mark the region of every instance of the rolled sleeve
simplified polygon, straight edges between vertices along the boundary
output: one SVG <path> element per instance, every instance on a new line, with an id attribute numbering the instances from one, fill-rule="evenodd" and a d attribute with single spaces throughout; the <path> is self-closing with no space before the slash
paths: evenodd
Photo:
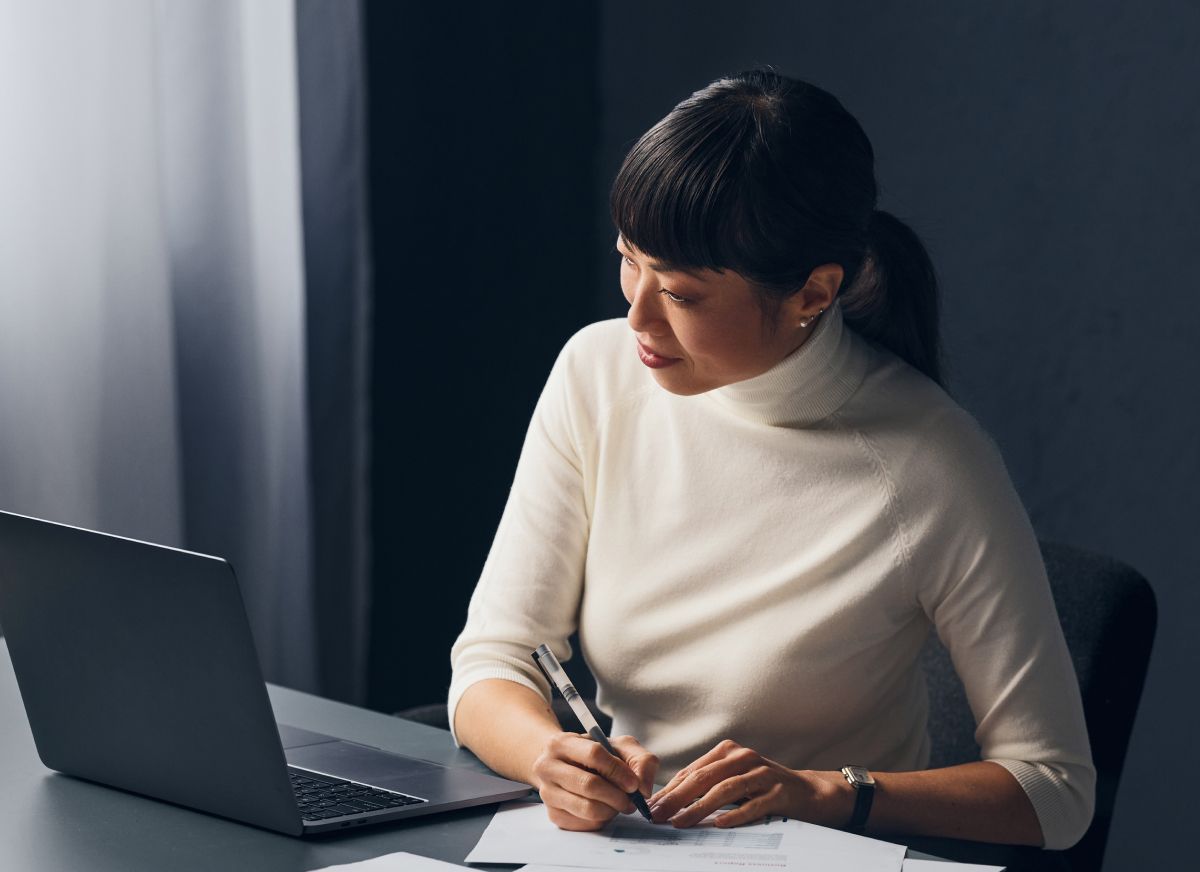
<path id="1" fill-rule="evenodd" d="M 1095 774 L 1077 677 L 1066 645 L 1035 534 L 994 442 L 963 413 L 942 423 L 937 462 L 930 464 L 921 480 L 923 493 L 909 495 L 921 509 L 913 514 L 914 566 L 925 567 L 916 595 L 948 651 L 963 686 L 976 723 L 975 737 L 983 758 L 1008 769 L 1027 794 L 1040 822 L 1045 848 L 1064 849 L 1076 843 L 1086 831 L 1094 812 Z"/>
<path id="2" fill-rule="evenodd" d="M 448 703 L 448 713 L 450 729 L 456 747 L 462 747 L 454 727 L 455 712 L 462 696 L 469 687 L 478 682 L 489 679 L 501 679 L 511 681 L 526 687 L 550 701 L 550 689 L 543 676 L 531 674 L 529 670 L 509 656 L 491 653 L 488 657 L 471 666 L 465 665 L 460 669 L 455 669 L 449 692 Z"/>
<path id="3" fill-rule="evenodd" d="M 1089 828 L 1094 812 L 1095 771 L 1090 761 L 1071 763 L 1058 762 L 1054 765 L 1017 760 L 993 758 L 989 761 L 1002 766 L 1012 774 L 1030 799 L 1042 830 L 1045 849 L 1064 850 L 1076 844 Z"/>
<path id="4" fill-rule="evenodd" d="M 588 535 L 588 515 L 585 503 L 579 401 L 575 398 L 569 373 L 575 340 L 565 346 L 552 370 L 535 409 L 497 532 L 469 606 L 465 626 L 451 649 L 452 678 L 448 696 L 448 716 L 455 743 L 460 744 L 454 725 L 455 711 L 467 687 L 485 679 L 500 678 L 524 685 L 549 700 L 550 687 L 532 660 L 531 652 L 544 643 L 564 662 L 570 659 L 569 637 L 577 627 Z"/>

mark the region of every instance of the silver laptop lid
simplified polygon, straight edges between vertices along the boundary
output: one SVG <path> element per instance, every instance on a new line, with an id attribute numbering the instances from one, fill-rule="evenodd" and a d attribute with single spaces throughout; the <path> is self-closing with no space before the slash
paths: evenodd
<path id="1" fill-rule="evenodd" d="M 261 674 L 242 599 L 232 568 L 221 559 L 0 511 L 0 620 L 40 758 L 51 769 L 293 835 L 302 830 L 272 709 Z"/>

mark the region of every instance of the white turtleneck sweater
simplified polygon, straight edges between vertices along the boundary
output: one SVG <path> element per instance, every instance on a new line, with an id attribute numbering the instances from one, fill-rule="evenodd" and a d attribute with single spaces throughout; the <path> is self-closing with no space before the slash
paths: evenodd
<path id="1" fill-rule="evenodd" d="M 1056 615 L 1035 536 L 995 445 L 972 418 L 920 372 L 846 328 L 836 303 L 803 346 L 765 374 L 703 394 L 684 398 L 665 391 L 636 357 L 634 335 L 623 319 L 590 324 L 569 340 L 556 362 L 534 412 L 498 531 L 451 656 L 450 724 L 461 695 L 474 681 L 507 678 L 550 698 L 550 689 L 528 655 L 543 641 L 565 662 L 570 634 L 578 628 L 583 654 L 598 683 L 597 706 L 614 716 L 614 734 L 631 734 L 662 759 L 661 782 L 727 737 L 789 767 L 830 770 L 852 763 L 880 771 L 917 770 L 928 766 L 927 691 L 916 657 L 932 627 L 948 648 L 974 714 L 982 757 L 1006 767 L 1029 794 L 1049 848 L 1066 848 L 1083 834 L 1091 818 L 1095 778 L 1076 679 Z"/>

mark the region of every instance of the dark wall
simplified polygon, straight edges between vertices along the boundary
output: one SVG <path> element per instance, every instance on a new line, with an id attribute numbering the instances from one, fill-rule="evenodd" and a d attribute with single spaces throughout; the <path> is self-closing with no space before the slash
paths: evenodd
<path id="1" fill-rule="evenodd" d="M 631 2 L 602 3 L 602 169 L 596 197 L 597 255 L 611 246 L 602 193 L 632 141 L 683 97 L 720 75 L 762 62 L 829 89 L 857 116 L 875 145 L 883 207 L 907 220 L 927 241 L 943 282 L 951 390 L 996 438 L 1040 536 L 1100 551 L 1130 563 L 1151 580 L 1161 605 L 1158 641 L 1121 788 L 1105 869 L 1178 868 L 1191 808 L 1163 783 L 1160 767 L 1191 773 L 1200 761 L 1194 734 L 1200 707 L 1194 688 L 1200 660 L 1200 558 L 1191 546 L 1200 517 L 1200 416 L 1196 402 L 1200 292 L 1192 264 L 1200 238 L 1200 6 L 1180 2 L 1143 7 L 1109 2 L 962 4 L 935 3 Z M 605 274 L 595 290 L 607 316 L 623 313 Z"/>
<path id="2" fill-rule="evenodd" d="M 369 704 L 384 711 L 444 700 L 450 677 L 448 650 L 465 620 L 466 607 L 499 520 L 530 414 L 557 352 L 575 329 L 595 319 L 592 207 L 595 145 L 598 140 L 596 81 L 597 12 L 594 3 L 490 4 L 414 4 L 370 0 L 366 4 L 370 184 L 374 264 L 372 474 L 373 594 Z"/>

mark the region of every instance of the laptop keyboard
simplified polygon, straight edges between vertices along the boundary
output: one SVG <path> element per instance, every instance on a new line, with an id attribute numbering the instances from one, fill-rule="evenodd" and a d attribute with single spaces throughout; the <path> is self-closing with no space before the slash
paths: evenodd
<path id="1" fill-rule="evenodd" d="M 289 775 L 302 817 L 305 821 L 314 821 L 377 810 L 420 804 L 427 801 L 400 793 L 383 790 L 321 774 L 289 768 Z"/>

